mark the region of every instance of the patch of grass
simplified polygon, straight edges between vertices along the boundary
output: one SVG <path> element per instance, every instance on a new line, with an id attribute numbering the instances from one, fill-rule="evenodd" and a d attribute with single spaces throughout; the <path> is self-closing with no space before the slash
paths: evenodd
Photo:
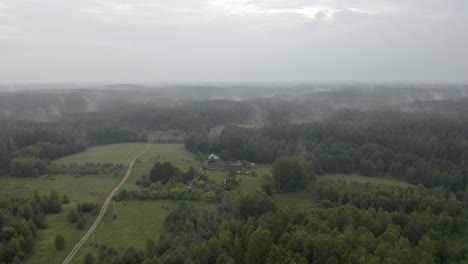
<path id="1" fill-rule="evenodd" d="M 396 186 L 405 187 L 412 186 L 411 184 L 404 181 L 399 180 L 390 178 L 380 177 L 373 177 L 358 175 L 335 174 L 334 174 L 326 174 L 328 175 L 321 176 L 317 176 L 317 180 L 321 180 L 330 179 L 334 180 L 341 179 L 354 182 L 361 183 L 383 184 Z"/>
<path id="2" fill-rule="evenodd" d="M 144 150 L 147 144 L 141 143 L 126 143 L 122 144 L 115 144 L 99 146 L 91 147 L 85 151 L 59 159 L 53 161 L 58 164 L 74 163 L 78 163 L 95 162 L 121 164 L 128 165 L 130 162 L 136 155 Z"/>
<path id="3" fill-rule="evenodd" d="M 109 207 L 102 221 L 95 231 L 95 236 L 96 242 L 111 244 L 115 246 L 122 247 L 135 246 L 143 249 L 148 239 L 152 238 L 156 240 L 163 227 L 165 217 L 181 202 L 170 200 L 160 200 L 156 201 L 120 201 L 115 203 L 117 219 L 112 219 L 113 213 L 113 203 Z M 202 209 L 213 209 L 215 205 L 201 202 L 185 201 L 184 203 L 193 205 L 194 207 Z"/>
<path id="4" fill-rule="evenodd" d="M 6 197 L 9 196 L 21 196 L 25 197 L 32 196 L 34 190 L 38 190 L 39 194 L 44 195 L 49 194 L 52 190 L 56 190 L 61 195 L 66 194 L 71 202 L 81 202 L 85 201 L 98 203 L 102 203 L 107 195 L 121 179 L 124 175 L 107 175 L 85 176 L 76 177 L 69 175 L 58 175 L 50 176 L 45 175 L 37 177 L 31 178 L 0 177 L 0 196 Z"/>

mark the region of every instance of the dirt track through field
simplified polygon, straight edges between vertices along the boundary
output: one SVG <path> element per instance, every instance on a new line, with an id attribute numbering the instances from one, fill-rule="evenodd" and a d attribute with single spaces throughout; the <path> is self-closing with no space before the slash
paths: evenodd
<path id="1" fill-rule="evenodd" d="M 92 234 L 97 226 L 100 222 L 106 211 L 108 206 L 114 195 L 118 190 L 125 182 L 131 174 L 133 166 L 136 160 L 141 156 L 152 146 L 148 144 L 144 151 L 137 155 L 130 163 L 127 171 L 125 175 L 118 185 L 113 189 L 107 197 L 97 217 L 94 222 L 85 234 L 75 246 L 69 254 L 61 264 L 68 264 L 81 247 Z"/>

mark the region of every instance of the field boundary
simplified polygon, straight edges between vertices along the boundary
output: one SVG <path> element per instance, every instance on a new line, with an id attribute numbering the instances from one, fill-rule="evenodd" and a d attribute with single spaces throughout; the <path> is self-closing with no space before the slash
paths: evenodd
<path id="1" fill-rule="evenodd" d="M 126 181 L 129 177 L 132 171 L 135 161 L 147 151 L 148 151 L 152 144 L 147 144 L 145 150 L 138 154 L 130 163 L 127 171 L 125 175 L 120 182 L 109 194 L 105 200 L 101 209 L 99 213 L 94 222 L 85 234 L 75 246 L 69 254 L 61 264 L 68 264 L 86 241 L 92 234 L 100 222 L 106 211 L 108 206 L 114 195 L 119 189 Z"/>

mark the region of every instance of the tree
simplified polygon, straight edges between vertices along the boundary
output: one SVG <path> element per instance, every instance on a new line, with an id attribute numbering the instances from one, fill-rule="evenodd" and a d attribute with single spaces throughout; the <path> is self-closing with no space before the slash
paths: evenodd
<path id="1" fill-rule="evenodd" d="M 275 186 L 278 190 L 285 191 L 293 191 L 305 188 L 304 182 L 306 173 L 304 168 L 302 164 L 298 159 L 290 157 L 281 157 L 276 159 L 273 165 L 272 172 Z"/>
<path id="2" fill-rule="evenodd" d="M 77 228 L 81 230 L 84 229 L 86 222 L 83 216 L 79 217 L 79 218 L 77 222 Z"/>
<path id="3" fill-rule="evenodd" d="M 175 176 L 178 172 L 177 168 L 173 166 L 170 162 L 165 162 L 163 163 L 157 162 L 154 166 L 150 172 L 149 179 L 153 182 L 161 181 L 162 184 L 166 184 L 169 180 L 171 178 Z"/>
<path id="4" fill-rule="evenodd" d="M 89 253 L 86 253 L 83 259 L 83 263 L 86 264 L 94 264 L 94 257 L 91 253 L 87 252 Z"/>
<path id="5" fill-rule="evenodd" d="M 361 174 L 367 176 L 371 176 L 375 175 L 376 169 L 375 165 L 370 161 L 366 159 L 361 159 L 360 163 L 359 164 L 359 170 Z"/>
<path id="6" fill-rule="evenodd" d="M 62 199 L 62 203 L 65 204 L 69 204 L 70 202 L 70 201 L 67 195 L 63 195 Z"/>
<path id="7" fill-rule="evenodd" d="M 65 240 L 63 236 L 61 235 L 56 235 L 55 240 L 55 246 L 56 250 L 60 251 L 64 249 L 65 245 Z"/>
<path id="8" fill-rule="evenodd" d="M 0 143 L 0 175 L 2 175 L 8 172 L 9 171 L 10 163 L 10 154 L 7 147 L 3 144 Z"/>
<path id="9" fill-rule="evenodd" d="M 271 234 L 268 230 L 259 227 L 252 235 L 249 241 L 245 258 L 245 263 L 250 264 L 265 263 L 267 259 L 270 252 L 271 247 L 273 244 L 273 240 Z"/>

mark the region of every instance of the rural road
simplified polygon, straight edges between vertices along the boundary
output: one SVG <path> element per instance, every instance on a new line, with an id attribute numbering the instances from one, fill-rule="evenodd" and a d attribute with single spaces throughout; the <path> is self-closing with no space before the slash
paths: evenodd
<path id="1" fill-rule="evenodd" d="M 114 195 L 118 190 L 125 182 L 131 174 L 133 166 L 136 160 L 141 156 L 149 149 L 151 145 L 147 143 L 147 146 L 144 151 L 138 154 L 130 163 L 127 171 L 125 175 L 118 185 L 110 192 L 105 201 L 97 217 L 94 222 L 85 234 L 75 246 L 69 254 L 61 264 L 68 264 L 81 247 L 92 234 L 97 226 L 100 222 L 106 211 L 108 206 Z"/>

